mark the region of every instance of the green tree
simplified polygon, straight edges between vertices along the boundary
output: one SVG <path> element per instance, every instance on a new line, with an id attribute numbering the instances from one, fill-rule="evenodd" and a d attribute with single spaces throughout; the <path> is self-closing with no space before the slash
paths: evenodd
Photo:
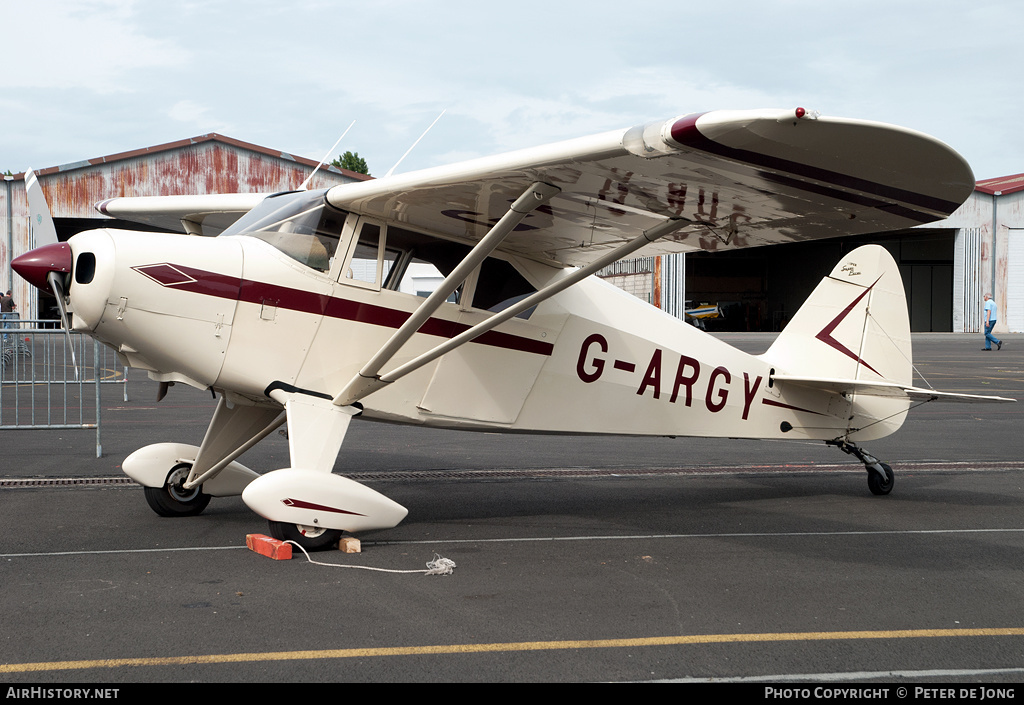
<path id="1" fill-rule="evenodd" d="M 368 167 L 365 159 L 359 157 L 358 153 L 354 153 L 350 151 L 346 152 L 331 162 L 332 166 L 363 174 L 369 175 Z"/>

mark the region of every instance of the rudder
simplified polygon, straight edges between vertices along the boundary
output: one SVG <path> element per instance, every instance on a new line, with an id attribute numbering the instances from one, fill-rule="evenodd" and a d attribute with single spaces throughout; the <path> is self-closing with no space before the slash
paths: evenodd
<path id="1" fill-rule="evenodd" d="M 892 382 L 903 385 L 911 385 L 913 372 L 909 319 L 903 283 L 896 262 L 884 247 L 867 244 L 847 254 L 819 284 L 763 357 L 781 374 L 809 378 Z M 883 399 L 862 395 L 847 395 L 850 402 L 848 436 L 862 440 L 884 436 L 900 428 L 908 406 L 906 399 Z"/>

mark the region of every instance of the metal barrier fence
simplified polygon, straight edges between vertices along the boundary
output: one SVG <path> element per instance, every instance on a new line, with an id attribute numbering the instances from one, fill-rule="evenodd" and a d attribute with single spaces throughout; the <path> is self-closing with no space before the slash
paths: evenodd
<path id="1" fill-rule="evenodd" d="M 15 313 L 12 318 L 3 320 L 0 365 L 0 430 L 55 429 L 96 429 L 96 457 L 101 457 L 101 384 L 122 384 L 124 400 L 128 400 L 127 367 L 119 368 L 114 351 L 81 333 L 70 332 L 70 346 L 75 350 L 72 357 L 67 335 L 57 322 L 49 320 L 20 320 Z"/>

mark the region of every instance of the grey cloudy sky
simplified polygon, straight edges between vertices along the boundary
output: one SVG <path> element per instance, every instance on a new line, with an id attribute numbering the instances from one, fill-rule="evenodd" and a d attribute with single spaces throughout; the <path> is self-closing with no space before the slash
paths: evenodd
<path id="1" fill-rule="evenodd" d="M 149 2 L 142 0 L 4 0 L 0 36 L 6 61 L 0 75 L 0 171 L 48 167 L 213 132 L 318 160 L 354 119 L 355 124 L 337 151 L 354 150 L 367 160 L 372 174 L 383 175 L 443 110 L 446 114 L 399 168 L 406 171 L 712 109 L 809 107 L 825 114 L 892 122 L 933 134 L 965 155 L 979 179 L 1024 172 L 1023 6 L 1016 1 L 776 0 L 715 2 L 530 0 L 508 3 L 461 0 L 314 0 L 290 3 L 279 0 Z"/>

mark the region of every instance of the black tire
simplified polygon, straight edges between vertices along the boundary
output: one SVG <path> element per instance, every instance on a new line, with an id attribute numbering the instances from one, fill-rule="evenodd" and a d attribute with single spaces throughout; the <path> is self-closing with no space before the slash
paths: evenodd
<path id="1" fill-rule="evenodd" d="M 885 463 L 879 463 L 885 473 L 885 478 L 884 482 L 875 469 L 868 469 L 868 486 L 873 495 L 887 495 L 892 491 L 894 484 L 894 473 L 891 467 Z"/>
<path id="2" fill-rule="evenodd" d="M 343 532 L 338 530 L 298 525 L 291 523 L 279 522 L 270 520 L 269 525 L 269 532 L 272 537 L 281 541 L 292 541 L 308 551 L 316 551 L 327 550 L 336 548 Z"/>
<path id="3" fill-rule="evenodd" d="M 160 516 L 167 517 L 173 517 L 194 516 L 200 514 L 210 502 L 210 495 L 204 494 L 201 487 L 185 490 L 182 486 L 187 478 L 192 466 L 188 463 L 180 463 L 172 468 L 163 487 L 145 487 L 144 492 L 147 502 L 153 511 Z"/>

